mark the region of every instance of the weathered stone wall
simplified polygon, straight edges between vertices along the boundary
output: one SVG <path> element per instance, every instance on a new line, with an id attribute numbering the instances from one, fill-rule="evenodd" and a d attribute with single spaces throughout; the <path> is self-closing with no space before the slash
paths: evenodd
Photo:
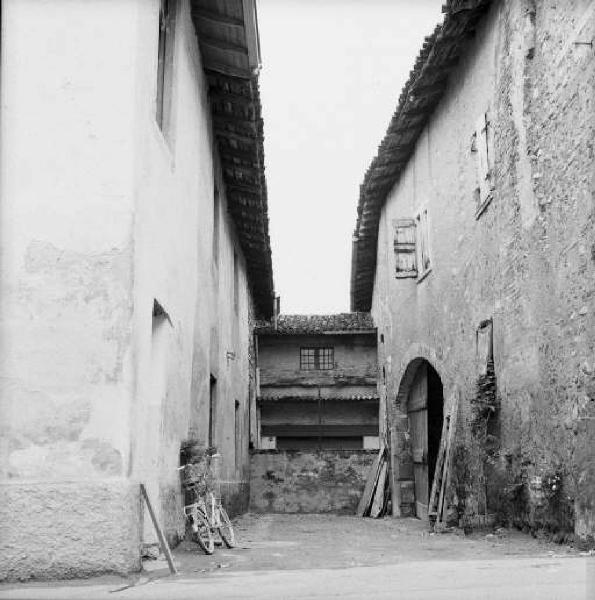
<path id="1" fill-rule="evenodd" d="M 406 398 L 408 367 L 418 356 L 429 360 L 443 381 L 445 400 L 459 395 L 460 404 L 455 455 L 460 477 L 456 500 L 462 517 L 494 512 L 517 525 L 563 531 L 574 530 L 583 537 L 594 534 L 593 418 L 595 413 L 594 374 L 595 248 L 594 217 L 594 115 L 595 63 L 591 46 L 580 43 L 594 38 L 595 3 L 583 1 L 556 3 L 511 1 L 494 3 L 449 82 L 448 91 L 429 122 L 402 177 L 390 193 L 380 221 L 373 315 L 384 341 L 378 353 L 386 372 L 386 396 L 394 427 L 403 430 L 399 403 Z M 482 320 L 493 319 L 494 372 L 500 406 L 495 434 L 497 442 L 481 465 L 478 456 L 485 450 L 471 432 L 480 374 L 475 334 Z M 419 208 L 428 207 L 432 271 L 421 281 L 394 278 L 393 219 L 413 217 Z M 493 200 L 477 219 L 475 213 L 476 165 L 470 142 L 479 116 L 488 111 L 494 133 L 495 163 Z"/>
<path id="2" fill-rule="evenodd" d="M 256 512 L 299 513 L 323 513 L 327 512 L 349 514 L 354 514 L 365 484 L 368 472 L 377 453 L 375 450 L 356 450 L 296 451 L 256 450 L 251 452 L 250 509 Z"/>
<path id="3" fill-rule="evenodd" d="M 312 388 L 322 388 L 324 395 L 333 395 L 364 394 L 369 390 L 368 386 L 375 387 L 377 370 L 376 349 L 376 340 L 374 334 L 332 335 L 259 335 L 259 360 L 261 395 L 275 395 L 281 387 L 288 393 L 297 395 L 312 395 Z M 324 346 L 333 347 L 335 367 L 331 370 L 300 370 L 300 347 Z"/>

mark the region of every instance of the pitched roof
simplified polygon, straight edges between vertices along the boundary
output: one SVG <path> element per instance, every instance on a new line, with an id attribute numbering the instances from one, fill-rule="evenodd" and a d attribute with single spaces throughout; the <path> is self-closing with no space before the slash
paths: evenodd
<path id="1" fill-rule="evenodd" d="M 358 215 L 353 240 L 351 274 L 351 310 L 369 311 L 371 306 L 376 266 L 378 227 L 381 209 L 391 189 L 399 179 L 415 149 L 415 145 L 433 111 L 441 100 L 446 90 L 449 73 L 456 67 L 459 57 L 464 53 L 467 41 L 472 37 L 481 18 L 491 4 L 491 0 L 448 0 L 442 9 L 445 15 L 442 23 L 437 26 L 432 34 L 426 38 L 399 98 L 398 104 L 376 155 L 365 174 L 361 187 L 357 211 Z"/>
<path id="2" fill-rule="evenodd" d="M 264 319 L 272 316 L 274 292 L 271 251 L 268 224 L 267 190 L 264 169 L 263 126 L 258 78 L 260 58 L 257 21 L 254 0 L 191 0 L 191 13 L 197 36 L 209 89 L 209 95 L 214 135 L 218 146 L 229 211 L 234 222 L 242 250 L 246 260 L 248 275 L 257 314 Z"/>
<path id="3" fill-rule="evenodd" d="M 343 313 L 320 315 L 304 315 L 296 314 L 279 316 L 276 330 L 272 322 L 262 322 L 257 325 L 256 332 L 262 334 L 296 335 L 303 334 L 321 334 L 344 333 L 372 332 L 375 328 L 370 312 L 353 312 L 351 313 Z"/>

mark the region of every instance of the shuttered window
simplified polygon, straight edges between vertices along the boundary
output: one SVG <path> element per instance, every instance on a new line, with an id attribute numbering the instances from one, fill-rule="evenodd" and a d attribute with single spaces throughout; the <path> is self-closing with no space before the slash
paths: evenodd
<path id="1" fill-rule="evenodd" d="M 414 219 L 399 219 L 394 221 L 394 242 L 395 264 L 395 276 L 398 278 L 417 277 L 416 256 L 416 223 Z"/>
<path id="2" fill-rule="evenodd" d="M 421 280 L 428 272 L 431 268 L 429 237 L 429 230 L 428 213 L 427 208 L 423 208 L 416 216 L 416 231 L 418 275 Z"/>
<path id="3" fill-rule="evenodd" d="M 493 133 L 493 129 L 487 113 L 482 113 L 481 117 L 478 119 L 473 137 L 472 150 L 476 156 L 476 170 L 477 186 L 475 191 L 476 211 L 476 216 L 479 217 L 491 200 L 494 186 Z"/>

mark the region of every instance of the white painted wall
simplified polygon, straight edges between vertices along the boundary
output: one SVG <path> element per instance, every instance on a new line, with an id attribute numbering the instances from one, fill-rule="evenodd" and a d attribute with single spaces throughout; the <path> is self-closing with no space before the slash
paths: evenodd
<path id="1" fill-rule="evenodd" d="M 58 565 L 86 565 L 79 574 L 106 570 L 129 570 L 138 560 L 138 539 L 122 549 L 104 543 L 121 536 L 122 519 L 107 504 L 122 505 L 123 493 L 115 494 L 103 487 L 93 514 L 95 534 L 77 547 L 58 542 L 51 555 L 22 560 L 19 541 L 35 534 L 53 545 L 69 527 L 91 530 L 78 508 L 80 481 L 117 481 L 135 493 L 125 500 L 132 530 L 138 529 L 138 482 L 144 482 L 169 537 L 181 532 L 178 461 L 181 441 L 191 436 L 206 440 L 210 373 L 218 378 L 217 444 L 223 456 L 222 475 L 231 493 L 247 473 L 249 295 L 244 260 L 228 213 L 221 181 L 220 260 L 216 290 L 212 260 L 213 188 L 218 175 L 204 78 L 188 0 L 178 1 L 170 136 L 166 141 L 155 121 L 158 20 L 158 0 L 53 0 L 6 0 L 2 4 L 2 73 L 0 243 L 1 250 L 0 337 L 0 493 L 10 481 L 9 499 L 2 504 L 10 512 L 16 498 L 31 496 L 30 484 L 46 486 L 60 498 L 47 519 L 47 533 L 39 531 L 39 519 L 12 524 L 4 518 L 0 538 L 15 540 L 1 575 L 60 574 Z M 235 461 L 235 400 L 239 401 L 244 432 L 241 465 Z M 233 303 L 233 250 L 238 254 L 240 300 L 237 315 Z M 170 316 L 153 324 L 152 310 L 156 298 Z"/>
<path id="2" fill-rule="evenodd" d="M 26 0 L 3 1 L 0 243 L 2 248 L 0 310 L 0 415 L 4 431 L 2 477 L 13 480 L 71 480 L 124 475 L 128 468 L 129 399 L 133 380 L 130 355 L 132 295 L 133 139 L 136 3 L 130 0 L 116 3 Z"/>

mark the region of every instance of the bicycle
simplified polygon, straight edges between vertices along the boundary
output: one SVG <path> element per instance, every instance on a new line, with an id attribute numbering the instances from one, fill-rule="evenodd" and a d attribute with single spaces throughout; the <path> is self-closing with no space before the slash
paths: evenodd
<path id="1" fill-rule="evenodd" d="M 192 468 L 196 465 L 188 464 L 177 469 L 184 471 L 183 487 L 194 497 L 194 501 L 184 506 L 185 521 L 192 531 L 193 538 L 207 555 L 213 554 L 215 547 L 214 533 L 217 532 L 222 541 L 228 548 L 236 547 L 235 531 L 226 511 L 222 506 L 220 497 L 215 495 L 211 489 L 208 481 L 209 473 L 204 471 L 197 474 Z"/>

